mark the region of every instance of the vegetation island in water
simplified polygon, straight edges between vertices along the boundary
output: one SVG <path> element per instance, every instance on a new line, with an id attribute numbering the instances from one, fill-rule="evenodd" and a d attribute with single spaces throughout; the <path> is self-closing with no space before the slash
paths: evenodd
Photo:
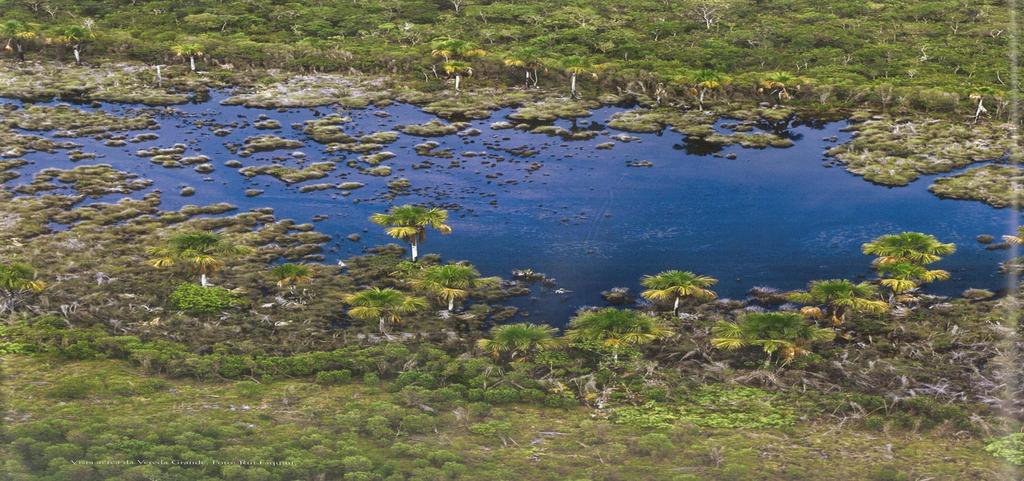
<path id="1" fill-rule="evenodd" d="M 1024 446 L 1018 274 L 1021 270 L 1019 86 L 1013 58 L 1020 33 L 1013 2 L 704 0 L 662 1 L 474 0 L 216 2 L 9 0 L 0 11 L 0 398 L 0 479 L 78 481 L 791 480 L 1020 480 Z"/>

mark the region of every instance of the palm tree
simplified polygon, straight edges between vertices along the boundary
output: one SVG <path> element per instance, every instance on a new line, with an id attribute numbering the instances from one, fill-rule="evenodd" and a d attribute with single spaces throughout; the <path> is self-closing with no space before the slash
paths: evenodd
<path id="1" fill-rule="evenodd" d="M 11 51 L 13 50 L 18 60 L 25 61 L 25 42 L 34 39 L 37 34 L 34 26 L 14 19 L 0 23 L 0 37 L 5 42 L 4 50 Z"/>
<path id="2" fill-rule="evenodd" d="M 862 245 L 862 250 L 864 254 L 877 256 L 876 265 L 891 263 L 907 262 L 919 265 L 926 265 L 941 260 L 941 256 L 949 255 L 957 251 L 954 243 L 943 243 L 937 240 L 934 236 L 917 232 L 905 232 L 898 234 L 884 235 Z"/>
<path id="3" fill-rule="evenodd" d="M 879 282 L 890 289 L 894 296 L 891 300 L 895 300 L 895 297 L 917 288 L 919 285 L 936 281 L 949 280 L 950 272 L 943 270 L 930 270 L 923 266 L 908 262 L 894 262 L 878 265 L 878 271 L 884 278 Z"/>
<path id="4" fill-rule="evenodd" d="M 590 61 L 583 57 L 574 55 L 563 58 L 559 63 L 562 69 L 570 75 L 570 88 L 571 98 L 578 98 L 577 91 L 577 79 L 579 75 L 587 74 L 591 74 L 593 78 L 597 78 L 597 74 L 592 71 L 594 67 Z"/>
<path id="5" fill-rule="evenodd" d="M 348 311 L 348 315 L 356 319 L 367 321 L 377 320 L 380 332 L 390 340 L 389 325 L 402 324 L 402 315 L 426 308 L 428 304 L 425 300 L 419 297 L 409 296 L 395 289 L 374 287 L 363 291 L 345 296 L 344 302 L 352 306 Z"/>
<path id="6" fill-rule="evenodd" d="M 978 123 L 981 115 L 988 112 L 988 110 L 984 105 L 984 101 L 986 97 L 991 97 L 995 102 L 1003 99 L 999 91 L 990 87 L 980 86 L 975 88 L 974 91 L 968 96 L 972 100 L 977 100 L 978 102 L 974 116 L 974 123 Z M 997 115 L 998 113 L 998 106 L 997 108 Z"/>
<path id="7" fill-rule="evenodd" d="M 877 299 L 877 290 L 875 286 L 867 283 L 855 284 L 849 280 L 841 279 L 811 281 L 807 292 L 796 292 L 789 294 L 788 298 L 792 301 L 804 304 L 813 304 L 827 307 L 831 314 L 833 325 L 840 325 L 844 322 L 848 311 L 861 312 L 884 312 L 888 306 L 885 302 Z M 814 312 L 810 309 L 801 311 L 809 317 L 816 317 Z"/>
<path id="8" fill-rule="evenodd" d="M 702 69 L 689 76 L 687 81 L 692 85 L 695 92 L 698 96 L 699 110 L 703 110 L 705 96 L 708 92 L 722 89 L 731 80 L 726 76 L 713 70 L 707 69 Z"/>
<path id="9" fill-rule="evenodd" d="M 182 58 L 186 57 L 189 59 L 190 69 L 191 72 L 196 72 L 196 58 L 204 56 L 203 48 L 200 44 L 193 42 L 186 42 L 184 43 L 176 44 L 171 47 L 172 52 L 178 57 Z"/>
<path id="10" fill-rule="evenodd" d="M 30 265 L 22 263 L 10 263 L 8 264 L 0 264 L 0 293 L 3 297 L 0 301 L 0 314 L 14 310 L 28 294 L 41 292 L 47 286 L 45 282 L 37 279 L 36 271 Z"/>
<path id="11" fill-rule="evenodd" d="M 504 58 L 504 64 L 510 67 L 521 68 L 525 71 L 526 87 L 530 86 L 532 81 L 533 87 L 537 88 L 539 80 L 538 71 L 543 65 L 542 49 L 534 47 L 524 47 L 516 50 Z"/>
<path id="12" fill-rule="evenodd" d="M 780 102 L 791 98 L 788 88 L 794 88 L 799 89 L 801 85 L 807 81 L 806 79 L 789 74 L 788 72 L 777 71 L 769 73 L 761 80 L 760 85 L 762 91 L 768 90 L 770 95 L 777 95 Z"/>
<path id="13" fill-rule="evenodd" d="M 680 301 L 685 298 L 690 298 L 702 300 L 709 300 L 717 298 L 717 294 L 708 288 L 719 281 L 709 276 L 698 275 L 688 271 L 670 270 L 651 276 L 645 276 L 641 281 L 641 285 L 649 289 L 641 294 L 644 298 L 655 302 L 664 301 L 673 301 L 673 313 L 677 315 Z"/>
<path id="14" fill-rule="evenodd" d="M 594 311 L 587 311 L 579 314 L 570 321 L 569 329 L 566 333 L 566 338 L 575 341 L 585 341 L 600 342 L 603 346 L 613 349 L 613 361 L 618 361 L 619 350 L 623 347 L 644 345 L 658 339 L 671 336 L 674 332 L 659 319 L 633 310 L 621 310 L 614 308 L 605 308 Z"/>
<path id="15" fill-rule="evenodd" d="M 449 264 L 445 265 L 431 266 L 424 269 L 412 281 L 413 286 L 420 290 L 428 292 L 447 303 L 447 309 L 449 313 L 453 310 L 455 301 L 467 298 L 469 294 L 469 289 L 497 285 L 500 279 L 493 277 L 481 278 L 479 272 L 471 266 L 460 264 Z"/>
<path id="16" fill-rule="evenodd" d="M 472 76 L 473 70 L 471 65 L 467 62 L 460 60 L 445 60 L 442 64 L 442 69 L 446 75 L 453 76 L 454 74 L 455 82 L 454 87 L 456 92 L 460 92 L 461 79 L 462 75 Z"/>
<path id="17" fill-rule="evenodd" d="M 300 284 L 306 284 L 312 282 L 312 269 L 308 266 L 301 264 L 284 263 L 274 267 L 270 272 L 272 277 L 278 281 L 276 283 L 278 287 L 293 287 Z"/>
<path id="18" fill-rule="evenodd" d="M 480 339 L 477 343 L 478 348 L 488 353 L 496 359 L 505 358 L 511 361 L 519 357 L 525 357 L 535 352 L 547 350 L 558 345 L 558 340 L 553 336 L 557 331 L 554 327 L 525 323 L 512 324 L 497 326 L 490 331 L 491 339 Z"/>
<path id="19" fill-rule="evenodd" d="M 85 42 L 95 37 L 94 33 L 89 29 L 83 26 L 77 25 L 68 25 L 58 29 L 55 39 L 58 42 L 71 48 L 74 55 L 76 64 L 81 64 L 81 51 Z"/>
<path id="20" fill-rule="evenodd" d="M 386 232 L 391 237 L 402 240 L 410 244 L 413 262 L 418 258 L 418 245 L 425 240 L 427 228 L 432 228 L 444 235 L 452 233 L 452 228 L 446 224 L 449 213 L 445 210 L 434 208 L 427 208 L 413 205 L 393 206 L 387 213 L 379 213 L 370 217 L 370 221 L 376 224 L 387 227 Z"/>
<path id="21" fill-rule="evenodd" d="M 454 75 L 456 92 L 460 91 L 461 77 L 463 74 L 472 75 L 472 66 L 465 60 L 475 57 L 480 57 L 486 55 L 486 51 L 478 47 L 474 43 L 449 37 L 435 39 L 432 44 L 432 50 L 431 55 L 443 59 L 442 67 L 446 74 L 450 76 Z"/>
<path id="22" fill-rule="evenodd" d="M 172 266 L 179 262 L 186 263 L 190 269 L 200 274 L 200 282 L 203 287 L 208 287 L 208 275 L 212 274 L 225 265 L 224 258 L 253 252 L 250 247 L 236 244 L 229 239 L 219 234 L 210 232 L 190 232 L 171 236 L 163 246 L 148 249 L 149 254 L 155 256 L 148 262 L 153 266 L 159 268 Z"/>
<path id="23" fill-rule="evenodd" d="M 832 340 L 836 333 L 831 329 L 817 327 L 807 323 L 800 314 L 788 312 L 769 312 L 767 313 L 750 313 L 745 315 L 737 322 L 720 321 L 712 329 L 711 345 L 718 349 L 733 350 L 751 346 L 760 346 L 766 355 L 765 368 L 769 365 L 774 355 L 779 352 L 778 359 L 784 366 L 797 357 L 811 353 L 809 348 L 812 343 Z"/>

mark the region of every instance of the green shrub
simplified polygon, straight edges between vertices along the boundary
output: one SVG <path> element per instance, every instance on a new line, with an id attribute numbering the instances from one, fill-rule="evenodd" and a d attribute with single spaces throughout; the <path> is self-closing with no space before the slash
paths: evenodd
<path id="1" fill-rule="evenodd" d="M 469 431 L 475 434 L 483 436 L 489 436 L 496 437 L 503 440 L 512 432 L 513 428 L 511 423 L 506 421 L 488 421 L 486 422 L 474 424 L 469 427 Z"/>
<path id="2" fill-rule="evenodd" d="M 660 456 L 665 455 L 671 452 L 676 448 L 667 435 L 662 433 L 648 433 L 640 437 L 636 445 L 637 451 L 641 454 L 651 456 Z"/>
<path id="3" fill-rule="evenodd" d="M 241 381 L 235 384 L 235 388 L 241 397 L 254 398 L 262 395 L 265 391 L 265 386 L 254 381 Z"/>
<path id="4" fill-rule="evenodd" d="M 1024 465 L 1024 433 L 1013 433 L 991 441 L 984 449 L 994 456 L 1002 458 L 1015 465 Z"/>
<path id="5" fill-rule="evenodd" d="M 970 420 L 970 414 L 962 406 L 944 402 L 930 396 L 915 396 L 901 400 L 898 407 L 919 418 L 922 427 L 928 429 L 933 428 L 945 422 L 953 424 L 957 429 L 971 431 L 976 429 Z"/>
<path id="6" fill-rule="evenodd" d="M 172 293 L 169 298 L 171 305 L 175 308 L 193 314 L 214 314 L 238 305 L 239 301 L 233 293 L 221 287 L 205 287 L 192 283 L 182 283 Z"/>
<path id="7" fill-rule="evenodd" d="M 164 380 L 160 378 L 145 378 L 141 379 L 116 379 L 106 381 L 107 391 L 112 394 L 122 396 L 131 396 L 150 395 L 158 391 L 164 390 L 168 387 L 168 383 Z"/>
<path id="8" fill-rule="evenodd" d="M 364 456 L 350 456 L 342 459 L 341 463 L 344 469 L 349 472 L 359 472 L 372 471 L 373 467 L 372 461 L 368 458 Z"/>
<path id="9" fill-rule="evenodd" d="M 426 454 L 426 459 L 433 465 L 438 467 L 451 462 L 455 462 L 463 458 L 460 455 L 448 450 L 435 450 Z"/>
<path id="10" fill-rule="evenodd" d="M 907 474 L 892 466 L 883 466 L 877 468 L 869 474 L 868 479 L 872 481 L 910 481 L 912 478 Z"/>
<path id="11" fill-rule="evenodd" d="M 366 419 L 364 426 L 364 431 L 370 436 L 379 440 L 383 440 L 393 436 L 394 432 L 389 421 L 385 416 L 375 415 Z"/>
<path id="12" fill-rule="evenodd" d="M 46 393 L 53 398 L 63 400 L 71 400 L 82 399 L 87 397 L 98 389 L 98 384 L 93 380 L 78 377 L 74 378 L 66 378 L 59 381 Z"/>
<path id="13" fill-rule="evenodd" d="M 497 387 L 482 391 L 482 399 L 486 402 L 492 404 L 503 404 L 512 403 L 520 401 L 520 395 L 517 389 L 512 387 Z"/>
<path id="14" fill-rule="evenodd" d="M 415 385 L 426 387 L 428 388 L 436 386 L 436 382 L 434 378 L 431 374 L 419 371 L 407 371 L 400 374 L 396 380 L 396 386 L 401 387 Z"/>
<path id="15" fill-rule="evenodd" d="M 316 382 L 320 384 L 344 384 L 350 382 L 352 378 L 352 374 L 350 370 L 344 369 L 343 370 L 323 371 L 316 373 Z"/>
<path id="16" fill-rule="evenodd" d="M 665 429 L 671 427 L 678 418 L 677 414 L 670 408 L 658 405 L 653 402 L 650 402 L 642 406 L 633 406 L 620 408 L 613 411 L 611 419 L 614 423 L 626 425 L 638 428 L 651 429 Z"/>
<path id="17" fill-rule="evenodd" d="M 421 434 L 429 432 L 433 430 L 435 425 L 434 418 L 426 414 L 410 414 L 402 418 L 401 425 L 402 430 L 414 434 Z"/>
<path id="18" fill-rule="evenodd" d="M 701 388 L 686 399 L 680 409 L 680 419 L 700 427 L 719 428 L 756 428 L 790 426 L 796 422 L 796 415 L 791 408 L 784 406 L 782 402 L 775 400 L 776 396 L 761 389 L 745 387 L 727 387 L 715 385 L 708 385 Z"/>

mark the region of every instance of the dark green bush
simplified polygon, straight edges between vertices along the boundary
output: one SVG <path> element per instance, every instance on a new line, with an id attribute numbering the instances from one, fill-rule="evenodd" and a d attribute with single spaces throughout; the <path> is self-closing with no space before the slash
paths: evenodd
<path id="1" fill-rule="evenodd" d="M 635 448 L 638 453 L 642 455 L 653 456 L 660 456 L 665 455 L 673 451 L 675 447 L 668 435 L 661 433 L 647 433 L 640 437 Z"/>
<path id="2" fill-rule="evenodd" d="M 316 374 L 316 382 L 320 384 L 344 384 L 350 382 L 352 378 L 352 371 L 345 369 L 342 370 L 322 371 Z"/>
<path id="3" fill-rule="evenodd" d="M 99 389 L 99 385 L 93 380 L 75 377 L 63 379 L 57 382 L 47 393 L 52 398 L 63 400 L 72 400 L 85 398 Z"/>

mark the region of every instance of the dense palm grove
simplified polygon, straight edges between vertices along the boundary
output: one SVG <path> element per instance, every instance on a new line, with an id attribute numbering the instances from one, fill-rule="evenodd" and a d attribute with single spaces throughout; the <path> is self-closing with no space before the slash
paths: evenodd
<path id="1" fill-rule="evenodd" d="M 638 297 L 609 285 L 605 305 L 583 307 L 569 319 L 531 319 L 510 303 L 548 281 L 540 272 L 516 271 L 511 279 L 430 252 L 433 236 L 459 236 L 460 222 L 439 206 L 396 204 L 364 220 L 395 240 L 334 264 L 321 262 L 328 236 L 262 208 L 239 213 L 226 203 L 160 212 L 159 194 L 89 209 L 65 195 L 17 195 L 3 185 L 12 160 L 0 160 L 0 353 L 4 360 L 0 471 L 11 480 L 291 480 L 399 481 L 513 479 L 596 481 L 622 480 L 1011 479 L 1024 459 L 1016 336 L 1017 293 L 970 289 L 957 299 L 930 295 L 928 287 L 953 275 L 935 266 L 959 247 L 924 232 L 899 232 L 861 240 L 867 279 L 817 279 L 798 291 L 753 288 L 745 299 L 719 299 L 714 272 L 694 272 L 686 264 L 642 276 Z M 94 79 L 49 91 L 39 72 L 99 72 L 116 63 L 111 82 L 121 89 L 142 88 L 153 105 L 180 104 L 207 87 L 241 83 L 244 90 L 297 73 L 385 77 L 403 87 L 369 94 L 355 105 L 364 107 L 400 91 L 450 121 L 506 105 L 522 106 L 529 120 L 581 117 L 602 93 L 640 103 L 635 132 L 659 132 L 667 125 L 696 137 L 706 125 L 687 125 L 722 105 L 778 120 L 800 111 L 831 116 L 845 108 L 911 115 L 911 121 L 882 118 L 846 152 L 879 163 L 847 168 L 873 182 L 902 186 L 934 166 L 906 170 L 904 159 L 946 156 L 897 137 L 872 137 L 907 125 L 921 144 L 961 143 L 1003 150 L 1000 142 L 970 142 L 963 129 L 1005 137 L 998 122 L 1010 112 L 1009 13 L 996 2 L 623 1 L 613 2 L 436 0 L 432 1 L 272 2 L 56 1 L 19 0 L 5 3 L 0 23 L 1 69 L 30 79 L 20 99 L 140 100 Z M 317 142 L 361 146 L 337 127 L 341 117 L 329 115 L 296 127 Z M 1003 248 L 1024 244 L 1024 228 L 1017 234 L 983 242 Z M 319 178 L 311 167 L 277 174 L 283 180 Z M 955 124 L 947 138 L 928 130 L 951 126 L 919 119 L 930 114 Z M 859 141 L 891 148 L 890 157 L 873 158 Z M 65 231 L 46 227 L 57 217 L 79 220 Z M 331 105 L 339 99 L 301 99 L 293 105 Z M 3 142 L 27 141 L 2 124 Z M 1002 264 L 1003 273 L 1019 274 L 1020 260 Z M 71 109 L 56 108 L 38 116 L 66 116 Z M 406 129 L 450 129 L 430 122 Z"/>

